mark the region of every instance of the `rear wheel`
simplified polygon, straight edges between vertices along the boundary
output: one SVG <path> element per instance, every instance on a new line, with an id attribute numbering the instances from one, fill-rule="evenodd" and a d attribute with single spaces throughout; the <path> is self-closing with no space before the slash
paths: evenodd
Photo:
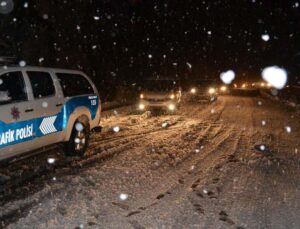
<path id="1" fill-rule="evenodd" d="M 89 140 L 90 130 L 89 125 L 79 121 L 77 122 L 76 122 L 73 128 L 71 136 L 68 142 L 66 143 L 65 148 L 65 152 L 67 156 L 84 156 L 86 150 L 88 146 Z"/>

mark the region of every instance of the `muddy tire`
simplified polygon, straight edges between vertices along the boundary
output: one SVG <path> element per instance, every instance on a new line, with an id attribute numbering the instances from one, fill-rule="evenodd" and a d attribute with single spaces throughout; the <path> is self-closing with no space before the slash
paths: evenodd
<path id="1" fill-rule="evenodd" d="M 80 156 L 80 157 L 84 156 L 85 153 L 89 143 L 90 131 L 89 125 L 79 121 L 74 124 L 74 125 L 71 136 L 68 142 L 65 143 L 65 152 L 66 156 Z"/>

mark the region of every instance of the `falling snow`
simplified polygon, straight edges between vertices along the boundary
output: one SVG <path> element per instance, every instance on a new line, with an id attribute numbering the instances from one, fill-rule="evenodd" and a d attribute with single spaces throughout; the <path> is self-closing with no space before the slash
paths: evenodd
<path id="1" fill-rule="evenodd" d="M 26 66 L 26 62 L 23 60 L 19 62 L 19 66 L 24 67 Z"/>
<path id="2" fill-rule="evenodd" d="M 113 131 L 116 133 L 120 132 L 120 127 L 119 126 L 115 126 L 114 128 L 113 126 Z"/>
<path id="3" fill-rule="evenodd" d="M 55 163 L 55 159 L 53 158 L 48 158 L 47 160 L 49 164 L 54 164 Z"/>
<path id="4" fill-rule="evenodd" d="M 0 63 L 4 72 L 12 65 L 23 67 L 35 65 L 39 66 L 83 70 L 98 87 L 103 108 L 101 121 L 102 133 L 91 133 L 90 145 L 84 157 L 65 157 L 62 152 L 63 147 L 17 161 L 13 164 L 0 166 L 0 227 L 17 228 L 47 227 L 52 228 L 203 228 L 207 227 L 216 228 L 299 228 L 299 189 L 295 181 L 299 181 L 299 139 L 300 91 L 299 1 L 263 1 L 259 0 L 239 1 L 153 1 L 131 0 L 120 3 L 113 1 L 32 1 L 0 0 L 1 31 L 0 46 Z M 149 77 L 168 78 L 182 83 L 182 105 L 173 113 L 137 112 L 135 108 L 138 100 L 142 82 Z M 33 119 L 25 110 L 24 100 L 5 90 L 6 81 L 0 77 L 0 105 L 8 109 L 5 118 L 11 118 L 11 108 L 19 110 L 22 120 Z M 201 99 L 207 95 L 208 88 L 197 88 L 195 81 L 212 81 L 218 96 L 212 99 Z M 57 104 L 40 95 L 35 108 L 40 108 L 44 117 Z M 74 129 L 80 134 L 89 127 L 77 121 Z M 34 86 L 25 89 L 31 102 Z M 0 141 L 6 140 L 2 132 L 4 123 L 0 122 Z M 14 57 L 14 63 L 5 63 L 3 57 Z M 220 89 L 225 83 L 229 93 L 222 94 Z M 190 94 L 199 95 L 196 99 L 189 99 Z M 80 143 L 80 138 L 74 138 L 75 143 Z M 192 87 L 196 88 L 194 93 L 189 93 Z M 252 214 L 254 209 L 258 209 L 258 214 Z"/>
<path id="5" fill-rule="evenodd" d="M 231 70 L 228 70 L 228 71 L 221 73 L 220 77 L 223 83 L 226 84 L 231 84 L 232 82 L 235 78 L 235 72 Z"/>
<path id="6" fill-rule="evenodd" d="M 287 133 L 291 133 L 292 132 L 292 128 L 290 126 L 286 126 L 285 129 Z"/>
<path id="7" fill-rule="evenodd" d="M 265 34 L 261 36 L 262 40 L 264 40 L 266 42 L 270 40 L 270 36 L 267 34 Z"/>
<path id="8" fill-rule="evenodd" d="M 287 83 L 288 78 L 286 70 L 282 68 L 280 68 L 276 66 L 271 66 L 273 67 L 268 67 L 263 70 L 262 75 L 263 79 L 277 89 L 283 89 Z"/>
<path id="9" fill-rule="evenodd" d="M 123 193 L 119 195 L 119 199 L 123 201 L 127 200 L 128 198 L 128 194 Z"/>

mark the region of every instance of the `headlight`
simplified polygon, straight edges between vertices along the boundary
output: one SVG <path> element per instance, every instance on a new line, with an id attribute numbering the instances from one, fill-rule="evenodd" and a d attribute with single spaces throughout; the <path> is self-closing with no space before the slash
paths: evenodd
<path id="1" fill-rule="evenodd" d="M 246 88 L 247 86 L 248 85 L 244 83 L 243 85 L 242 83 L 242 88 Z"/>
<path id="2" fill-rule="evenodd" d="M 140 94 L 140 99 L 144 99 L 144 94 Z"/>
<path id="3" fill-rule="evenodd" d="M 227 91 L 227 87 L 225 86 L 223 86 L 219 89 L 223 92 L 226 92 Z"/>
<path id="4" fill-rule="evenodd" d="M 175 99 L 175 95 L 173 94 L 171 94 L 170 97 L 170 99 Z"/>
<path id="5" fill-rule="evenodd" d="M 214 94 L 216 92 L 215 88 L 210 88 L 208 91 L 209 94 Z"/>
<path id="6" fill-rule="evenodd" d="M 261 87 L 265 87 L 265 83 L 261 83 Z"/>
<path id="7" fill-rule="evenodd" d="M 196 92 L 196 88 L 193 88 L 189 91 L 193 94 L 197 93 Z"/>
<path id="8" fill-rule="evenodd" d="M 174 111 L 176 107 L 175 106 L 174 104 L 170 104 L 168 107 L 168 108 L 170 111 Z"/>
<path id="9" fill-rule="evenodd" d="M 143 104 L 139 104 L 139 110 L 144 110 L 145 109 L 145 105 Z"/>

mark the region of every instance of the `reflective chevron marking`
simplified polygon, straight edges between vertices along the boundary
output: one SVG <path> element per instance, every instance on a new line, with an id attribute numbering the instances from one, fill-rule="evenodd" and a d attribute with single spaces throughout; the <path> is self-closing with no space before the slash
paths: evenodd
<path id="1" fill-rule="evenodd" d="M 43 134 L 44 135 L 45 135 L 52 133 L 57 132 L 57 129 L 55 128 L 54 123 L 56 120 L 57 116 L 54 116 L 50 117 L 44 118 L 39 128 Z"/>

